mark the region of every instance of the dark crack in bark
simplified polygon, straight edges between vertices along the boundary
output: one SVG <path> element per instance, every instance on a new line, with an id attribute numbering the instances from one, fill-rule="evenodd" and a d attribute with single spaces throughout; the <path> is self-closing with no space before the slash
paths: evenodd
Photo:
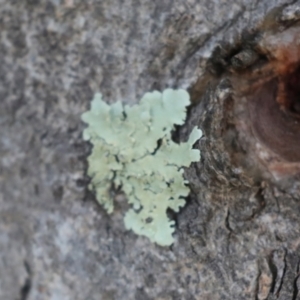
<path id="1" fill-rule="evenodd" d="M 27 276 L 23 285 L 20 290 L 20 300 L 27 300 L 29 296 L 31 288 L 32 282 L 32 275 L 30 266 L 27 260 L 24 261 L 24 266 L 27 273 Z"/>

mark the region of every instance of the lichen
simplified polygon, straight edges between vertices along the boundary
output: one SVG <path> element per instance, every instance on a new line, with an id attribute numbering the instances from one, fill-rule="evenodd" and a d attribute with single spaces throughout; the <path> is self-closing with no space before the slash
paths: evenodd
<path id="1" fill-rule="evenodd" d="M 175 125 L 183 125 L 186 117 L 186 106 L 190 105 L 189 94 L 184 90 L 177 90 L 167 89 L 162 93 L 155 91 L 144 95 L 138 105 L 124 107 L 120 101 L 108 106 L 102 99 L 101 93 L 96 94 L 91 104 L 91 110 L 82 114 L 82 120 L 89 125 L 84 131 L 83 135 L 84 139 L 90 141 L 93 145 L 92 153 L 88 158 L 89 167 L 88 174 L 92 179 L 89 188 L 95 191 L 97 200 L 110 214 L 113 210 L 113 200 L 110 194 L 112 184 L 116 187 L 121 187 L 131 205 L 124 218 L 126 228 L 131 229 L 137 234 L 147 236 L 151 241 L 163 246 L 171 245 L 173 242 L 174 222 L 167 217 L 167 209 L 169 208 L 176 212 L 186 203 L 184 199 L 189 193 L 188 183 L 183 177 L 183 167 L 187 167 L 192 163 L 200 160 L 200 151 L 192 148 L 193 144 L 201 137 L 202 133 L 200 129 L 194 128 L 187 142 L 178 144 L 172 141 L 171 132 Z"/>

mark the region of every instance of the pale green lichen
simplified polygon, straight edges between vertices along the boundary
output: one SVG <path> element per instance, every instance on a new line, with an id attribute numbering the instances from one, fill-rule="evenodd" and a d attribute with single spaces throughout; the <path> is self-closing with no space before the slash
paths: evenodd
<path id="1" fill-rule="evenodd" d="M 169 208 L 176 212 L 186 203 L 184 199 L 189 193 L 188 182 L 184 180 L 182 167 L 188 167 L 191 162 L 200 161 L 200 150 L 191 149 L 193 145 L 202 135 L 201 130 L 194 128 L 187 142 L 179 144 L 174 143 L 171 138 L 171 132 L 175 125 L 183 125 L 186 117 L 186 108 L 190 103 L 188 93 L 184 90 L 177 90 L 167 89 L 162 93 L 158 92 L 146 93 L 138 105 L 130 106 L 117 102 L 111 105 L 106 104 L 102 99 L 101 94 L 96 94 L 91 104 L 91 110 L 82 114 L 82 120 L 90 126 L 84 130 L 84 139 L 90 141 L 93 145 L 93 150 L 88 159 L 89 166 L 88 174 L 92 179 L 90 188 L 95 191 L 97 199 L 110 214 L 113 210 L 113 200 L 110 194 L 112 183 L 117 187 L 121 187 L 132 207 L 126 214 L 124 219 L 126 228 L 131 229 L 138 234 L 146 236 L 153 242 L 163 246 L 171 245 L 173 242 L 174 222 L 167 217 L 167 209 Z"/>

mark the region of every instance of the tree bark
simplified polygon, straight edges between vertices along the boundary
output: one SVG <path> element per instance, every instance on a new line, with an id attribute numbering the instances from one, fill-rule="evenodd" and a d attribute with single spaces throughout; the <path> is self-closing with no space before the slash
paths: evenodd
<path id="1" fill-rule="evenodd" d="M 242 0 L 215 1 L 180 0 L 176 1 L 126 0 L 2 1 L 0 7 L 0 214 L 0 299 L 14 300 L 59 299 L 81 300 L 156 299 L 211 299 L 299 299 L 300 201 L 299 167 L 300 149 L 298 118 L 299 41 L 298 24 L 300 6 L 297 1 L 271 0 L 256 1 Z M 174 217 L 176 221 L 175 244 L 168 248 L 160 247 L 124 229 L 123 219 L 126 205 L 122 196 L 117 194 L 115 212 L 110 216 L 96 203 L 95 196 L 88 191 L 87 160 L 91 147 L 82 138 L 81 114 L 88 109 L 93 94 L 100 91 L 107 102 L 120 100 L 128 104 L 136 103 L 146 91 L 161 90 L 169 87 L 189 89 L 192 101 L 186 124 L 173 134 L 177 141 L 185 141 L 194 125 L 200 127 L 205 135 L 194 147 L 201 149 L 201 161 L 185 170 L 185 177 L 190 181 L 191 192 L 187 205 Z"/>

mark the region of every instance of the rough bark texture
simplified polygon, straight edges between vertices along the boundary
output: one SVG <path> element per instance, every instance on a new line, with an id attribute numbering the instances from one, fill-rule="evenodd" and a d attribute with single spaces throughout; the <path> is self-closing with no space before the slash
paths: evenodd
<path id="1" fill-rule="evenodd" d="M 254 121 L 257 114 L 264 120 L 267 115 L 251 97 L 262 99 L 273 87 L 264 84 L 270 78 L 284 77 L 282 69 L 268 73 L 273 50 L 272 36 L 294 27 L 299 14 L 299 7 L 295 1 L 206 0 L 158 1 L 146 0 L 26 1 L 0 0 L 0 223 L 0 300 L 81 299 L 87 300 L 138 299 L 202 299 L 299 299 L 300 201 L 300 187 L 297 161 L 282 160 L 280 151 L 260 133 L 264 124 Z M 162 90 L 167 87 L 181 87 L 190 89 L 194 105 L 190 110 L 187 124 L 179 130 L 177 138 L 184 140 L 194 124 L 203 129 L 205 136 L 196 146 L 202 150 L 202 160 L 185 171 L 192 190 L 187 206 L 176 216 L 177 226 L 174 245 L 169 248 L 161 248 L 125 230 L 123 222 L 124 198 L 117 196 L 115 212 L 110 216 L 97 204 L 93 195 L 87 191 L 86 159 L 91 147 L 81 139 L 83 125 L 79 117 L 88 107 L 94 93 L 100 91 L 109 103 L 121 98 L 126 103 L 135 103 L 144 92 L 155 89 Z M 264 87 L 254 87 L 255 95 L 250 94 L 255 81 Z M 255 64 L 250 75 L 243 69 Z M 264 77 L 255 69 L 264 69 Z M 274 61 L 281 61 L 276 53 Z"/>

